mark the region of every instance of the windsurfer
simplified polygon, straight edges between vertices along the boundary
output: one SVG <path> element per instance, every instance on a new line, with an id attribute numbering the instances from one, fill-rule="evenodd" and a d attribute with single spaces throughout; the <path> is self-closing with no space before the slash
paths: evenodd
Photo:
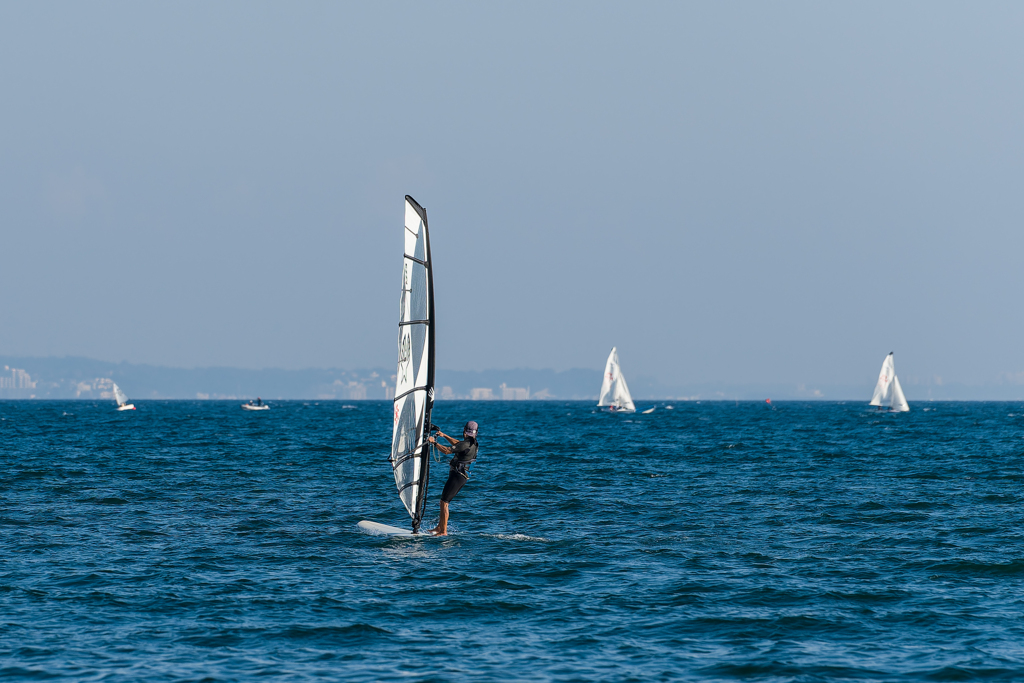
<path id="1" fill-rule="evenodd" d="M 449 464 L 450 469 L 448 478 L 441 495 L 439 521 L 437 526 L 429 532 L 437 536 L 447 536 L 447 523 L 449 516 L 449 504 L 468 480 L 468 468 L 476 459 L 478 446 L 477 442 L 478 422 L 470 421 L 464 427 L 462 441 L 450 436 L 438 430 L 437 435 L 449 441 L 449 446 L 442 445 L 432 436 L 428 438 L 428 442 L 435 445 L 444 454 L 454 454 Z"/>

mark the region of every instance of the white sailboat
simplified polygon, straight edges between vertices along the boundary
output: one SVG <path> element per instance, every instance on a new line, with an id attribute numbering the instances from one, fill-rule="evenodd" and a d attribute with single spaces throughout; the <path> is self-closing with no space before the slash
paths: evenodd
<path id="1" fill-rule="evenodd" d="M 117 410 L 119 411 L 134 410 L 136 409 L 134 405 L 129 403 L 126 394 L 120 389 L 116 383 L 113 383 L 113 389 L 114 397 L 118 405 Z"/>
<path id="2" fill-rule="evenodd" d="M 598 407 L 608 407 L 610 411 L 632 413 L 636 410 L 627 385 L 620 368 L 617 353 L 617 349 L 613 347 L 607 360 L 600 395 Z"/>
<path id="3" fill-rule="evenodd" d="M 878 380 L 871 400 L 870 405 L 879 407 L 888 406 L 892 412 L 905 412 L 910 410 L 894 368 L 894 355 L 891 351 L 884 359 Z"/>
<path id="4" fill-rule="evenodd" d="M 360 521 L 357 526 L 366 533 L 408 537 L 418 535 L 424 513 L 430 465 L 428 438 L 434 393 L 434 304 L 432 266 L 426 210 L 409 196 L 405 197 L 404 249 L 398 344 L 398 365 L 393 412 L 393 440 L 390 461 L 400 499 L 411 518 L 412 531 L 367 520 Z"/>

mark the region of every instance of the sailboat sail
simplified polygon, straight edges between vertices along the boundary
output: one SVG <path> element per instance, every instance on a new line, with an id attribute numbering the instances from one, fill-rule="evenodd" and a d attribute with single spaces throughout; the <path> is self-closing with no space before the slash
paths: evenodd
<path id="1" fill-rule="evenodd" d="M 894 369 L 894 355 L 891 351 L 886 357 L 883 362 L 870 405 L 882 407 L 887 405 L 893 412 L 905 412 L 910 410 Z"/>
<path id="2" fill-rule="evenodd" d="M 600 407 L 610 407 L 627 412 L 635 412 L 635 406 L 632 400 L 625 379 L 620 370 L 617 350 L 614 346 L 607 360 L 598 405 Z"/>
<path id="3" fill-rule="evenodd" d="M 881 406 L 889 399 L 891 386 L 891 381 L 894 375 L 894 365 L 893 354 L 891 351 L 884 360 L 882 366 L 870 404 L 873 406 Z"/>
<path id="4" fill-rule="evenodd" d="M 893 377 L 892 396 L 890 405 L 890 409 L 895 412 L 905 412 L 910 410 L 907 402 L 899 382 L 898 378 L 894 373 Z"/>
<path id="5" fill-rule="evenodd" d="M 423 515 L 429 475 L 429 456 L 426 441 L 429 431 L 434 392 L 434 317 L 433 284 L 426 210 L 409 196 L 405 197 L 405 238 L 398 343 L 399 356 L 395 393 L 392 453 L 390 458 L 399 495 L 412 520 L 413 532 L 418 531 Z"/>
<path id="6" fill-rule="evenodd" d="M 125 393 L 120 389 L 116 383 L 113 385 L 113 389 L 114 397 L 119 407 L 128 404 L 128 399 Z"/>

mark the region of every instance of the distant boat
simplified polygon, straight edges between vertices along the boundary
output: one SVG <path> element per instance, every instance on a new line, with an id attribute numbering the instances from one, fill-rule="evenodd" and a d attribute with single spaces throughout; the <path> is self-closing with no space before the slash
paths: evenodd
<path id="1" fill-rule="evenodd" d="M 614 412 L 625 412 L 632 413 L 636 410 L 624 377 L 621 372 L 616 348 L 614 346 L 607 360 L 600 395 L 598 406 L 605 407 Z"/>
<path id="2" fill-rule="evenodd" d="M 870 405 L 881 407 L 888 406 L 892 412 L 905 412 L 910 410 L 894 368 L 894 355 L 891 351 L 884 360 Z"/>
<path id="3" fill-rule="evenodd" d="M 256 411 L 269 410 L 270 406 L 258 398 L 256 403 L 250 400 L 247 404 L 242 404 L 241 407 L 245 410 Z"/>
<path id="4" fill-rule="evenodd" d="M 116 383 L 113 383 L 113 389 L 114 397 L 118 405 L 117 410 L 119 411 L 132 410 L 136 409 L 134 405 L 129 403 L 126 394 L 120 389 Z"/>

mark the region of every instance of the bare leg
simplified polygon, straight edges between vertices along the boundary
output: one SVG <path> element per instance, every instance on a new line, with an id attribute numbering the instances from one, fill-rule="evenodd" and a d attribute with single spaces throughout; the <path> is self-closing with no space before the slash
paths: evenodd
<path id="1" fill-rule="evenodd" d="M 436 536 L 447 536 L 447 523 L 449 515 L 449 508 L 448 503 L 441 501 L 440 506 L 439 521 L 437 527 L 429 532 Z"/>

